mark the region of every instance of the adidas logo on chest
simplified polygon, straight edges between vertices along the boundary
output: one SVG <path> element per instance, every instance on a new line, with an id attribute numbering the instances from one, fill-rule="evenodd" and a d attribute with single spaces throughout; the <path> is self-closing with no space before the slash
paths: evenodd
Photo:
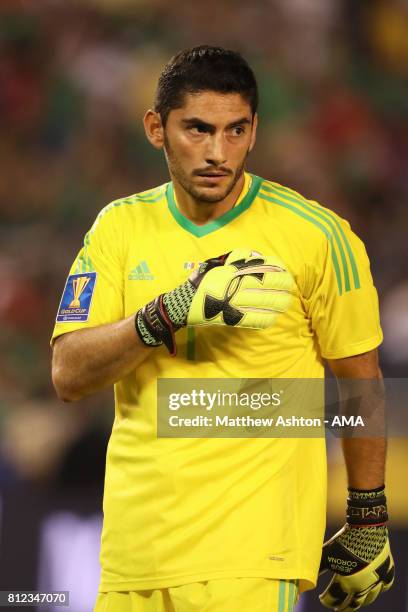
<path id="1" fill-rule="evenodd" d="M 146 260 L 143 260 L 130 271 L 128 275 L 128 280 L 145 281 L 151 281 L 155 279 L 155 278 L 150 269 Z M 200 265 L 200 262 L 196 262 L 188 261 L 189 262 L 184 262 L 182 276 L 184 277 L 187 272 L 187 276 Z"/>
<path id="2" fill-rule="evenodd" d="M 150 270 L 148 265 L 146 261 L 144 260 L 137 265 L 134 269 L 129 272 L 128 279 L 131 280 L 139 280 L 145 281 L 154 280 L 154 277 Z"/>

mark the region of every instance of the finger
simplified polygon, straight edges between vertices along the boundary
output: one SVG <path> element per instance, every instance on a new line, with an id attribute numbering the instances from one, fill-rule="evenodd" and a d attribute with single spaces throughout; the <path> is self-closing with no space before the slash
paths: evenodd
<path id="1" fill-rule="evenodd" d="M 246 260 L 262 257 L 262 254 L 256 251 L 249 249 L 234 249 L 228 253 L 228 256 L 226 262 L 228 264 L 233 263 L 237 261 Z"/>
<path id="2" fill-rule="evenodd" d="M 384 589 L 383 588 L 384 586 L 382 582 L 380 582 L 373 586 L 373 587 L 365 596 L 363 601 L 364 601 L 363 605 L 366 606 L 372 603 L 380 594 Z"/>
<path id="3" fill-rule="evenodd" d="M 265 313 L 272 312 L 285 312 L 288 308 L 292 300 L 292 296 L 286 292 L 278 291 L 271 292 L 270 290 L 264 291 L 259 291 L 243 292 L 239 291 L 232 299 L 230 304 L 244 311 L 264 311 Z"/>
<path id="4" fill-rule="evenodd" d="M 295 293 L 295 283 L 291 274 L 287 271 L 279 272 L 273 272 L 261 273 L 260 270 L 261 266 L 253 267 L 254 273 L 247 273 L 239 275 L 235 272 L 234 276 L 243 276 L 240 286 L 240 290 L 249 290 L 253 289 L 256 290 L 263 289 L 280 290 Z"/>
<path id="5" fill-rule="evenodd" d="M 352 595 L 343 589 L 337 578 L 337 575 L 334 575 L 331 580 L 324 592 L 319 595 L 319 598 L 323 606 L 324 606 L 333 610 L 341 610 L 345 609 L 352 598 Z"/>

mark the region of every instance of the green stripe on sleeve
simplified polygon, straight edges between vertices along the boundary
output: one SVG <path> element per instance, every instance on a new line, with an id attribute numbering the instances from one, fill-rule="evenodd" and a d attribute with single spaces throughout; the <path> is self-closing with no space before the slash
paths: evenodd
<path id="1" fill-rule="evenodd" d="M 135 199 L 140 200 L 147 203 L 152 203 L 156 202 L 165 196 L 167 184 L 161 187 L 153 190 L 149 193 L 142 194 L 138 194 L 134 195 Z"/>
<path id="2" fill-rule="evenodd" d="M 124 205 L 134 205 L 138 203 L 146 203 L 146 204 L 158 202 L 160 200 L 165 196 L 165 192 L 164 192 L 153 198 L 141 198 L 141 197 L 137 195 L 126 198 L 123 199 L 115 203 L 115 207 L 121 206 Z"/>
<path id="3" fill-rule="evenodd" d="M 313 208 L 317 211 L 333 220 L 337 227 L 342 237 L 348 253 L 353 275 L 355 287 L 357 290 L 360 286 L 360 281 L 357 267 L 355 258 L 349 241 L 346 236 L 342 227 L 335 215 L 331 211 L 324 209 L 317 203 L 307 200 L 299 195 L 309 206 Z M 276 187 L 281 190 L 286 192 L 290 192 L 290 190 L 282 186 Z"/>
<path id="4" fill-rule="evenodd" d="M 152 200 L 157 197 L 162 197 L 160 196 L 164 195 L 167 184 L 166 184 L 159 187 L 143 193 L 137 195 L 136 197 L 140 199 L 145 201 Z"/>
<path id="5" fill-rule="evenodd" d="M 160 194 L 154 197 L 144 198 L 145 197 L 142 198 L 139 196 L 138 195 L 136 199 L 141 201 L 145 203 L 153 203 L 157 202 L 163 198 L 165 197 L 165 191 L 162 191 Z"/>
<path id="6" fill-rule="evenodd" d="M 299 216 L 310 222 L 320 229 L 326 236 L 331 245 L 332 260 L 335 271 L 339 294 L 342 295 L 343 291 L 342 280 L 339 263 L 333 242 L 333 237 L 329 230 L 315 218 L 309 215 L 292 205 L 282 201 L 274 197 L 268 196 L 266 194 L 259 192 L 258 196 L 262 199 L 278 205 L 292 211 Z"/>
<path id="7" fill-rule="evenodd" d="M 353 275 L 354 284 L 356 289 L 360 288 L 361 285 L 360 282 L 358 270 L 355 258 L 349 241 L 347 238 L 341 225 L 335 217 L 333 217 L 334 222 L 336 223 L 339 229 L 341 235 L 345 244 L 348 253 Z M 310 204 L 315 208 L 320 209 L 317 204 Z M 330 214 L 327 211 L 322 210 L 322 213 Z"/>
<path id="8" fill-rule="evenodd" d="M 327 222 L 334 223 L 342 238 L 347 251 L 353 275 L 354 285 L 356 289 L 360 288 L 360 281 L 356 261 L 349 241 L 346 236 L 342 227 L 338 220 L 332 211 L 327 210 L 317 204 L 319 203 L 314 203 L 308 200 L 299 194 L 297 194 L 283 186 L 274 184 L 274 188 L 287 194 L 288 199 L 292 199 L 294 195 L 296 200 L 301 200 L 308 209 L 323 219 L 327 218 Z M 346 291 L 348 291 L 347 287 L 346 283 Z"/>
<path id="9" fill-rule="evenodd" d="M 350 280 L 347 261 L 342 243 L 332 218 L 328 218 L 319 211 L 315 209 L 303 199 L 300 197 L 295 197 L 287 190 L 281 195 L 278 191 L 284 191 L 277 187 L 272 188 L 268 185 L 263 185 L 263 189 L 280 197 L 284 198 L 289 201 L 300 206 L 312 215 L 316 215 L 318 217 L 324 222 L 328 224 L 332 232 L 332 234 L 337 245 L 341 260 L 345 283 L 345 292 L 350 291 Z"/>

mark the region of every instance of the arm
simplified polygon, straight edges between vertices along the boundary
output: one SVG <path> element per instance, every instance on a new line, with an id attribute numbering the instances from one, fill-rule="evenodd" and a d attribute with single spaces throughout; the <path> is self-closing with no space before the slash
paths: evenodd
<path id="1" fill-rule="evenodd" d="M 206 260 L 185 282 L 169 292 L 162 294 L 147 304 L 136 313 L 136 331 L 134 315 L 118 322 L 91 327 L 66 333 L 55 341 L 52 365 L 53 383 L 59 397 L 66 401 L 74 401 L 114 383 L 129 374 L 146 358 L 153 346 L 165 344 L 171 355 L 176 356 L 175 332 L 187 325 L 239 325 L 261 329 L 272 325 L 278 313 L 285 311 L 290 302 L 293 280 L 290 274 L 266 258 L 252 255 L 252 251 L 234 251 L 230 254 L 225 254 Z M 243 319 L 243 312 L 230 306 L 230 320 L 225 321 L 222 314 L 223 300 L 214 299 L 218 308 L 212 309 L 207 317 L 204 305 L 207 290 L 224 295 L 233 279 L 248 277 L 256 285 L 250 299 L 246 294 L 244 304 L 249 311 Z M 254 296 L 262 300 L 263 307 L 262 316 L 258 313 Z M 264 280 L 261 285 L 256 274 L 261 274 Z M 279 291 L 269 291 L 278 285 Z M 237 290 L 238 301 L 242 294 Z M 264 292 L 268 295 L 265 301 Z"/>
<path id="2" fill-rule="evenodd" d="M 349 487 L 357 489 L 374 489 L 384 485 L 385 472 L 386 442 L 385 437 L 366 438 L 362 437 L 352 438 L 344 437 L 342 441 L 343 452 L 346 465 Z M 342 383 L 342 379 L 378 379 L 378 385 L 363 384 L 364 395 L 362 408 L 375 411 L 376 419 L 380 420 L 380 427 L 385 419 L 385 404 L 383 394 L 375 391 L 382 387 L 382 375 L 379 367 L 377 349 L 363 354 L 346 358 L 328 361 L 331 370 L 338 380 L 340 397 L 341 400 L 347 402 L 348 385 L 347 380 Z"/>
<path id="3" fill-rule="evenodd" d="M 108 387 L 127 375 L 143 362 L 152 349 L 147 347 L 140 339 L 135 328 L 135 316 L 133 315 L 123 320 L 109 324 L 70 332 L 58 337 L 53 345 L 52 368 L 52 378 L 55 389 L 59 398 L 64 401 L 76 401 L 103 388 Z"/>
<path id="4" fill-rule="evenodd" d="M 349 483 L 349 495 L 347 501 L 347 524 L 323 545 L 320 573 L 331 570 L 333 575 L 327 587 L 319 597 L 324 606 L 333 610 L 356 610 L 373 602 L 381 592 L 389 590 L 394 582 L 394 563 L 390 548 L 386 523 L 388 519 L 386 501 L 384 490 L 384 473 L 386 446 L 384 436 L 376 438 L 372 437 L 349 439 L 343 439 L 343 448 Z M 352 405 L 352 393 L 346 379 L 362 380 L 361 390 L 358 394 L 362 401 L 360 405 L 370 413 L 375 410 L 376 426 L 380 425 L 382 434 L 384 421 L 384 401 L 382 389 L 382 377 L 378 365 L 377 351 L 375 350 L 357 356 L 329 361 L 330 367 L 338 379 L 341 399 L 344 401 L 345 411 Z M 366 381 L 373 381 L 372 385 Z"/>

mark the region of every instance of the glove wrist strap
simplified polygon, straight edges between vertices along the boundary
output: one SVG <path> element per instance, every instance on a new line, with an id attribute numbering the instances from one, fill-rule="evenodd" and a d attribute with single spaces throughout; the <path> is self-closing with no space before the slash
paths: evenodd
<path id="1" fill-rule="evenodd" d="M 142 342 L 150 347 L 165 344 L 172 356 L 176 356 L 175 332 L 181 328 L 186 326 L 188 314 L 195 293 L 202 280 L 203 276 L 215 267 L 224 265 L 229 253 L 202 262 L 198 269 L 183 283 L 171 291 L 162 294 L 147 304 L 135 314 L 135 324 L 136 330 Z"/>
<path id="2" fill-rule="evenodd" d="M 163 294 L 161 294 L 138 311 L 135 316 L 135 324 L 136 330 L 142 342 L 148 346 L 158 346 L 164 343 L 173 357 L 176 353 L 176 344 L 174 334 L 179 327 L 171 323 L 163 303 Z"/>
<path id="3" fill-rule="evenodd" d="M 387 522 L 388 518 L 385 491 L 384 486 L 370 490 L 361 490 L 352 488 L 348 488 L 349 494 L 347 501 L 347 521 L 349 525 L 362 527 L 369 526 L 378 526 L 383 525 Z"/>

